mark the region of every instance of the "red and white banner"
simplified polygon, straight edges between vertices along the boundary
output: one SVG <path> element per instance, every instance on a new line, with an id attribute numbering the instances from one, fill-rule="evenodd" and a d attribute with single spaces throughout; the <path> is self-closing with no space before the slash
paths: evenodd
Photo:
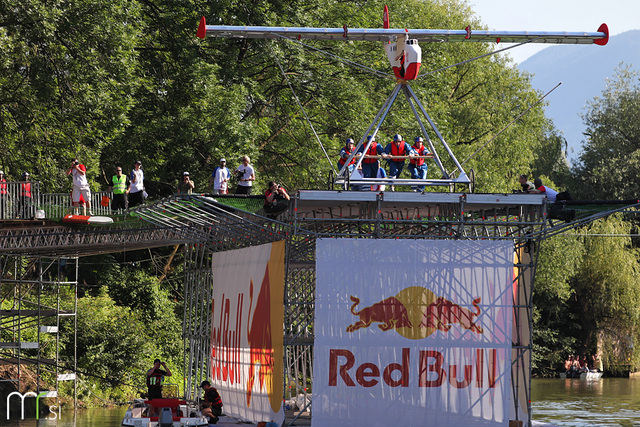
<path id="1" fill-rule="evenodd" d="M 284 284 L 284 256 L 285 242 L 269 244 L 213 254 L 213 286 L 210 372 L 212 385 L 217 388 L 223 401 L 223 413 L 253 422 L 274 421 L 279 424 L 285 419 L 282 406 L 283 386 L 283 330 L 284 308 L 283 304 Z"/>
<path id="2" fill-rule="evenodd" d="M 363 239 L 317 239 L 314 369 L 312 426 L 417 426 L 430 425 L 459 427 L 508 426 L 511 388 L 510 379 L 512 311 L 513 245 L 511 241 L 382 240 Z"/>

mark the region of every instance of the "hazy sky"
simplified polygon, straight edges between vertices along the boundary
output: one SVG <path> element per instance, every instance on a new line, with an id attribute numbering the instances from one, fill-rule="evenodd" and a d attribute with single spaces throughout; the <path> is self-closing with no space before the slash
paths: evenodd
<path id="1" fill-rule="evenodd" d="M 611 36 L 627 31 L 640 28 L 640 0 L 467 0 L 470 6 L 490 30 L 551 31 L 579 31 L 596 32 L 601 23 L 608 24 Z M 508 51 L 514 60 L 519 63 L 525 60 L 530 56 L 547 47 L 555 45 L 549 44 L 532 44 L 513 48 Z"/>

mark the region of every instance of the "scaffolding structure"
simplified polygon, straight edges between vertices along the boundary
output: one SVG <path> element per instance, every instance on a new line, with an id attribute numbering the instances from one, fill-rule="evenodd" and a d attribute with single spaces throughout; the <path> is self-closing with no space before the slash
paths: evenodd
<path id="1" fill-rule="evenodd" d="M 46 392 L 42 397 L 53 399 L 47 402 L 59 408 L 59 392 L 62 382 L 73 382 L 72 386 L 66 388 L 67 394 L 71 392 L 75 403 L 77 398 L 76 355 L 78 258 L 72 257 L 46 258 L 42 257 L 13 256 L 0 258 L 0 292 L 2 292 L 2 302 L 10 301 L 10 306 L 3 305 L 0 313 L 0 364 L 9 367 L 0 382 L 11 383 L 17 391 L 24 392 L 29 382 L 25 377 L 23 365 L 35 365 L 35 390 L 30 390 L 38 394 Z M 71 332 L 72 341 L 68 343 L 66 352 L 62 351 L 65 347 L 61 341 L 61 332 L 64 329 Z"/>
<path id="2" fill-rule="evenodd" d="M 188 399 L 198 396 L 198 383 L 209 376 L 212 280 L 211 259 L 212 253 L 281 240 L 286 240 L 285 269 L 285 382 L 284 399 L 297 398 L 309 412 L 312 397 L 308 392 L 313 382 L 314 303 L 315 295 L 315 248 L 317 238 L 426 239 L 507 239 L 515 242 L 514 269 L 519 291 L 514 298 L 514 339 L 512 351 L 512 389 L 515 419 L 529 422 L 530 416 L 532 283 L 538 246 L 546 231 L 555 226 L 548 223 L 546 197 L 539 195 L 511 194 L 418 193 L 384 193 L 345 191 L 299 191 L 292 200 L 292 207 L 277 221 L 240 209 L 229 207 L 221 197 L 195 196 L 177 196 L 136 211 L 142 218 L 157 225 L 182 230 L 192 243 L 187 246 L 185 254 L 185 309 L 184 326 L 186 378 L 185 387 Z M 568 227 L 568 224 L 556 224 L 555 227 Z"/>
<path id="3" fill-rule="evenodd" d="M 539 244 L 544 239 L 617 212 L 636 210 L 640 205 L 638 201 L 581 210 L 573 222 L 550 221 L 546 197 L 534 194 L 491 194 L 342 191 L 300 191 L 292 197 L 290 208 L 277 219 L 268 219 L 261 211 L 263 197 L 246 197 L 199 195 L 173 196 L 137 209 L 133 212 L 141 220 L 102 227 L 68 227 L 45 221 L 31 221 L 28 226 L 0 227 L 0 289 L 12 289 L 17 306 L 0 312 L 3 337 L 0 349 L 15 356 L 6 358 L 11 363 L 32 359 L 38 364 L 37 371 L 55 368 L 56 381 L 73 378 L 58 368 L 61 364 L 69 368 L 71 361 L 60 361 L 57 340 L 55 362 L 41 360 L 43 335 L 57 332 L 65 318 L 75 318 L 75 293 L 73 310 L 57 304 L 28 301 L 25 295 L 33 295 L 48 286 L 57 287 L 57 292 L 77 286 L 77 257 L 95 254 L 154 247 L 184 244 L 184 311 L 183 326 L 185 377 L 184 389 L 186 399 L 194 399 L 200 392 L 198 385 L 210 375 L 211 314 L 210 305 L 213 291 L 212 258 L 213 253 L 284 240 L 286 244 L 285 265 L 284 398 L 297 398 L 302 410 L 310 411 L 312 399 L 309 390 L 313 383 L 313 364 L 315 280 L 315 248 L 317 238 L 420 239 L 506 239 L 514 242 L 514 281 L 519 292 L 513 294 L 514 317 L 512 357 L 512 376 L 513 418 L 530 424 L 532 289 Z M 25 338 L 26 324 L 38 325 L 37 347 Z M 67 275 L 52 276 L 52 272 L 60 270 L 64 261 Z M 68 279 L 69 268 L 75 268 L 75 278 Z"/>

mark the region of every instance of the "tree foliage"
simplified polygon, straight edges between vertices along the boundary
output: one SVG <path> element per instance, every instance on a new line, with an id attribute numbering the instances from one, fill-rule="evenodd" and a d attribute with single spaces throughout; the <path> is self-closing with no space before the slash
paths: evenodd
<path id="1" fill-rule="evenodd" d="M 636 178 L 640 173 L 640 73 L 628 66 L 622 66 L 617 69 L 616 74 L 607 84 L 601 95 L 588 103 L 588 110 L 583 116 L 587 128 L 585 134 L 587 138 L 584 144 L 580 162 L 575 172 L 579 185 L 575 190 L 581 192 L 585 197 L 608 200 L 617 199 L 637 199 L 640 192 L 640 184 Z"/>
<path id="2" fill-rule="evenodd" d="M 287 3 L 263 0 L 248 5 L 234 0 L 206 3 L 194 0 L 147 2 L 134 0 L 62 2 L 1 0 L 0 128 L 5 144 L 0 165 L 14 179 L 26 168 L 52 192 L 63 191 L 70 185 L 63 173 L 70 157 L 79 154 L 95 187 L 104 186 L 115 165 L 130 166 L 135 159 L 143 161 L 147 180 L 174 184 L 183 170 L 190 170 L 199 191 L 203 190 L 219 157 L 228 157 L 230 166 L 238 165 L 240 156 L 248 153 L 258 168 L 258 189 L 271 179 L 281 180 L 290 188 L 324 188 L 346 137 L 360 138 L 396 83 L 394 78 L 376 75 L 335 58 L 343 58 L 389 76 L 391 70 L 380 43 L 238 39 L 197 39 L 194 34 L 201 14 L 212 24 L 380 27 L 383 4 L 390 4 L 392 24 L 416 28 L 483 28 L 463 0 L 367 2 L 302 0 Z M 490 53 L 491 46 L 479 43 L 428 43 L 423 45 L 424 76 L 412 86 L 460 161 L 470 156 L 538 97 L 526 78 L 502 56 L 491 56 L 469 62 L 464 61 Z M 477 171 L 479 191 L 509 191 L 521 170 L 529 170 L 548 130 L 541 107 L 536 107 L 463 166 Z M 385 144 L 398 132 L 411 142 L 420 132 L 405 100 L 400 98 L 381 128 L 378 140 Z M 454 164 L 445 160 L 446 170 L 454 172 Z M 428 174 L 441 176 L 434 166 Z"/>

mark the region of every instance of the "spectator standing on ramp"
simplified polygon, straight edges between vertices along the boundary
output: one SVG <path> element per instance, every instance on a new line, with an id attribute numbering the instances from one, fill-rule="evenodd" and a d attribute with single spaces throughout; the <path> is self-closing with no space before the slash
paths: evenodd
<path id="1" fill-rule="evenodd" d="M 66 172 L 67 175 L 71 175 L 73 179 L 72 200 L 72 206 L 75 207 L 83 206 L 83 215 L 87 215 L 87 210 L 90 217 L 92 215 L 91 204 L 91 193 L 86 174 L 86 169 L 85 165 L 81 164 L 77 158 L 74 158 L 70 167 Z M 85 200 L 85 204 L 81 204 L 81 198 Z"/>
<path id="2" fill-rule="evenodd" d="M 195 185 L 193 181 L 190 179 L 190 174 L 186 170 L 183 174 L 181 182 L 178 185 L 178 194 L 192 194 Z"/>
<path id="3" fill-rule="evenodd" d="M 144 204 L 144 195 L 145 191 L 144 184 L 144 175 L 143 171 L 141 167 L 141 161 L 137 160 L 134 164 L 134 168 L 130 174 L 130 180 L 129 203 L 129 207 L 132 208 L 140 204 Z"/>
<path id="4" fill-rule="evenodd" d="M 111 189 L 113 196 L 111 207 L 112 211 L 123 210 L 127 210 L 127 195 L 129 192 L 130 183 L 128 177 L 122 173 L 122 167 L 118 166 L 116 169 L 116 174 L 112 178 L 112 182 Z"/>
<path id="5" fill-rule="evenodd" d="M 4 172 L 0 170 L 0 219 L 8 219 L 7 206 L 9 196 L 7 182 L 5 178 Z"/>
<path id="6" fill-rule="evenodd" d="M 213 194 L 220 195 L 224 194 L 228 194 L 228 183 L 231 176 L 229 171 L 226 165 L 226 159 L 221 157 L 220 162 L 220 166 L 216 167 L 210 178 L 209 184 L 207 190 L 208 192 L 210 189 L 213 183 Z"/>
<path id="7" fill-rule="evenodd" d="M 252 189 L 253 181 L 255 181 L 255 173 L 254 169 L 250 164 L 250 158 L 246 155 L 242 157 L 242 164 L 236 169 L 236 173 L 238 177 L 238 184 L 236 190 L 236 194 L 245 194 L 250 195 Z"/>

